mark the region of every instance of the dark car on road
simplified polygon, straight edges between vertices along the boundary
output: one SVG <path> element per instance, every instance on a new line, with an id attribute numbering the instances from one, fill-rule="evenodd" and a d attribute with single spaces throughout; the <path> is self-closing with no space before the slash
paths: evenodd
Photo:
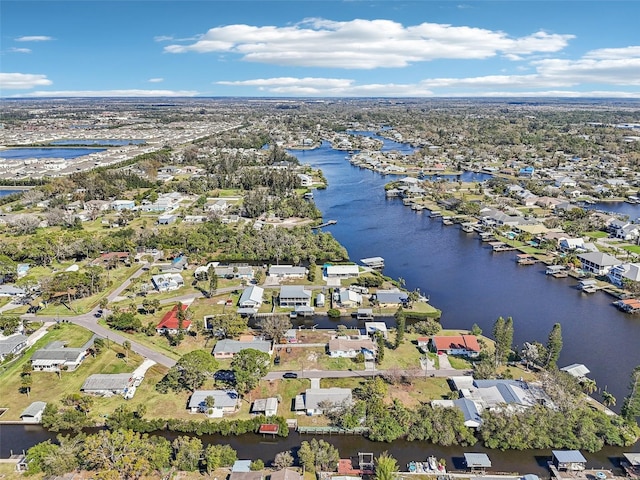
<path id="1" fill-rule="evenodd" d="M 294 379 L 298 378 L 298 374 L 293 372 L 288 372 L 283 374 L 283 378 L 290 379 Z"/>

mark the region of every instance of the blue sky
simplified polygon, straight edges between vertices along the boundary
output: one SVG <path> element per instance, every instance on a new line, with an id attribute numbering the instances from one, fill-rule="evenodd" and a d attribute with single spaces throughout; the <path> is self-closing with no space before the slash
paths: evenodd
<path id="1" fill-rule="evenodd" d="M 336 97 L 559 96 L 566 97 L 640 97 L 640 2 L 634 1 L 366 1 L 362 0 L 286 1 L 180 1 L 176 0 L 60 1 L 2 0 L 0 7 L 0 97 L 75 96 L 201 96 Z"/>

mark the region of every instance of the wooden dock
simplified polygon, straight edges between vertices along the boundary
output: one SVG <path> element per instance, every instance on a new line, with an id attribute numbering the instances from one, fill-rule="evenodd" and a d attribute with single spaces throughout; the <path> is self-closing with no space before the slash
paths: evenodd
<path id="1" fill-rule="evenodd" d="M 346 429 L 338 427 L 330 426 L 321 427 L 319 426 L 298 426 L 297 431 L 301 434 L 328 435 L 362 435 L 367 433 L 369 429 L 365 427 L 357 427 L 353 429 Z"/>
<path id="2" fill-rule="evenodd" d="M 516 248 L 508 245 L 503 242 L 494 242 L 496 241 L 488 243 L 491 245 L 493 252 L 497 253 L 500 252 L 511 251 L 516 250 Z"/>
<path id="3" fill-rule="evenodd" d="M 319 225 L 311 227 L 313 229 L 319 229 L 328 226 L 337 224 L 337 220 L 330 220 L 328 221 L 323 223 Z"/>

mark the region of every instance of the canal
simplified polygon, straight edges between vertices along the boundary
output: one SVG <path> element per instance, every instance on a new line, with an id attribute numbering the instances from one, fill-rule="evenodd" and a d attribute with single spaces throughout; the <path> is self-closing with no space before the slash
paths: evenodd
<path id="1" fill-rule="evenodd" d="M 346 249 L 354 262 L 364 257 L 381 256 L 385 258 L 384 274 L 396 279 L 402 277 L 410 291 L 417 288 L 430 298 L 430 303 L 442 311 L 442 323 L 445 328 L 468 329 L 475 323 L 490 337 L 494 321 L 500 316 L 514 318 L 514 346 L 522 345 L 526 341 L 545 342 L 555 322 L 562 324 L 563 346 L 559 366 L 582 363 L 586 365 L 600 388 L 605 388 L 618 399 L 617 410 L 626 396 L 632 368 L 640 364 L 640 318 L 620 312 L 611 304 L 615 299 L 604 293 L 586 294 L 580 292 L 574 279 L 558 279 L 545 275 L 543 265 L 521 266 L 516 263 L 514 252 L 495 253 L 475 235 L 463 232 L 458 225 L 446 226 L 438 219 L 430 218 L 427 210 L 418 213 L 403 205 L 400 200 L 385 198 L 383 185 L 398 177 L 386 176 L 351 165 L 345 158 L 346 152 L 333 150 L 327 142 L 315 150 L 291 151 L 300 161 L 322 169 L 329 185 L 327 189 L 314 192 L 314 199 L 325 220 L 334 219 L 338 223 L 326 228 Z M 407 150 L 408 146 L 385 140 L 385 149 Z"/>

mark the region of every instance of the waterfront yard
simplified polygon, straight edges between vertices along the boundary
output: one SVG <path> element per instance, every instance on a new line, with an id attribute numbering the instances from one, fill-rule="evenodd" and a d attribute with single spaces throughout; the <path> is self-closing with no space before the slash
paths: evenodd
<path id="1" fill-rule="evenodd" d="M 77 347 L 82 345 L 91 337 L 91 333 L 80 327 L 70 324 L 61 324 L 29 349 L 23 357 L 17 361 L 0 376 L 4 393 L 1 406 L 9 409 L 3 416 L 3 420 L 18 420 L 21 413 L 30 403 L 37 400 L 49 401 L 58 401 L 63 397 L 69 394 L 80 393 L 80 388 L 88 376 L 95 373 L 118 373 L 131 372 L 142 362 L 142 358 L 134 353 L 130 352 L 127 359 L 121 346 L 113 343 L 95 358 L 90 356 L 74 371 L 61 373 L 60 378 L 56 373 L 48 372 L 31 372 L 33 381 L 29 396 L 21 392 L 21 374 L 23 365 L 30 361 L 31 354 L 52 341 L 58 340 L 67 342 L 68 347 Z M 118 400 L 124 401 L 121 396 L 103 400 L 109 404 L 105 406 L 105 411 L 112 411 L 116 408 Z"/>

